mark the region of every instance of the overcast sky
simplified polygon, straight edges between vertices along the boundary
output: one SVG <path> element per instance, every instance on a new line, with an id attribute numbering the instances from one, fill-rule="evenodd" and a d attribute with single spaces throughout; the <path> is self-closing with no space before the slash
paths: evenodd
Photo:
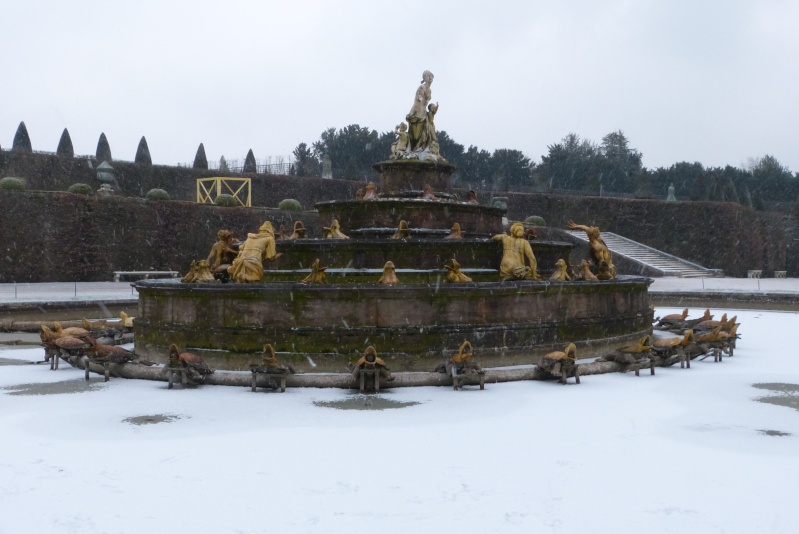
<path id="1" fill-rule="evenodd" d="M 424 69 L 433 71 L 432 100 L 441 103 L 435 124 L 459 143 L 492 151 L 498 148 L 517 148 L 536 161 L 570 131 L 598 143 L 608 132 L 622 129 L 649 169 L 695 160 L 707 166 L 742 165 L 750 158 L 771 154 L 794 171 L 799 171 L 799 35 L 799 1 L 779 0 L 432 1 L 428 2 L 328 1 L 72 1 L 0 0 L 3 75 L 0 79 L 0 146 L 10 148 L 19 121 L 25 121 L 35 150 L 54 151 L 64 127 L 68 128 L 77 154 L 94 154 L 100 132 L 106 133 L 115 159 L 133 160 L 140 137 L 145 135 L 155 164 L 191 163 L 201 141 L 210 160 L 242 160 L 251 147 L 257 159 L 289 155 L 300 142 L 316 142 L 324 129 L 356 123 L 384 133 L 405 119 Z"/>

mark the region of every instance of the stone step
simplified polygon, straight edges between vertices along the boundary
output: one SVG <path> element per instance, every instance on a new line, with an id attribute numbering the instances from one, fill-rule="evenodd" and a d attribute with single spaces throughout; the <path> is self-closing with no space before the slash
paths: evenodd
<path id="1" fill-rule="evenodd" d="M 669 276 L 677 276 L 687 278 L 712 277 L 718 275 L 715 271 L 699 267 L 643 245 L 609 232 L 603 232 L 601 236 L 612 253 L 638 262 L 662 271 Z M 588 241 L 584 231 L 569 231 L 571 235 L 583 241 Z"/>

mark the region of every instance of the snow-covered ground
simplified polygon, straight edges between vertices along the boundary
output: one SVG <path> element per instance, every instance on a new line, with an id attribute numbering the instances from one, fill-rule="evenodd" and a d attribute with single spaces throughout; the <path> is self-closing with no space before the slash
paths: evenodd
<path id="1" fill-rule="evenodd" d="M 226 387 L 167 390 L 165 383 L 93 377 L 90 390 L 83 390 L 83 372 L 65 365 L 57 373 L 42 365 L 0 365 L 0 533 L 85 533 L 426 532 L 737 533 L 796 532 L 799 526 L 796 490 L 799 471 L 799 411 L 790 407 L 758 402 L 756 398 L 779 394 L 752 386 L 759 383 L 799 384 L 799 356 L 793 342 L 799 323 L 799 314 L 737 310 L 741 336 L 733 359 L 695 361 L 691 369 L 657 368 L 657 374 L 584 376 L 581 385 L 534 382 L 487 384 L 486 389 L 406 388 L 381 393 L 377 399 L 338 389 L 288 389 L 285 394 Z M 0 358 L 39 360 L 43 351 L 36 348 L 0 350 Z M 43 389 L 39 385 L 62 381 L 79 391 L 70 393 L 19 395 Z M 402 407 L 391 409 L 337 409 L 321 403 L 363 406 L 366 399 Z M 172 422 L 136 425 L 125 420 L 133 416 L 173 415 Z M 792 402 L 799 402 L 799 386 L 795 387 Z"/>

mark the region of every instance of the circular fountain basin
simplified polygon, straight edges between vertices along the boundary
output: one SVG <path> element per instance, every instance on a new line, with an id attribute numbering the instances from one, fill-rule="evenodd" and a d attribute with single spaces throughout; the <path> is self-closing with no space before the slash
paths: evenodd
<path id="1" fill-rule="evenodd" d="M 293 364 L 299 372 L 342 372 L 371 344 L 394 371 L 429 371 L 456 351 L 464 339 L 472 342 L 477 360 L 485 367 L 531 364 L 548 351 L 561 350 L 569 341 L 577 344 L 579 357 L 601 354 L 651 332 L 652 313 L 647 290 L 649 278 L 621 276 L 616 280 L 596 282 L 529 282 L 416 283 L 387 286 L 376 283 L 343 283 L 312 285 L 287 282 L 248 284 L 185 284 L 175 280 L 143 280 L 134 284 L 139 294 L 139 312 L 135 322 L 136 354 L 165 363 L 170 343 L 202 355 L 213 369 L 245 370 L 259 359 L 263 344 L 272 343 L 282 361 Z"/>

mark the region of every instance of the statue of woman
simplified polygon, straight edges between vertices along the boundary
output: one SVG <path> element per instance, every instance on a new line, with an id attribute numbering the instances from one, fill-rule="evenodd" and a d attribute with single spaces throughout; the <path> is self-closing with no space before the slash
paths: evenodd
<path id="1" fill-rule="evenodd" d="M 500 234 L 493 236 L 493 240 L 502 242 L 503 248 L 503 255 L 500 266 L 500 277 L 503 281 L 508 280 L 540 280 L 539 276 L 537 272 L 537 263 L 529 243 L 524 237 L 525 232 L 523 224 L 517 222 L 512 225 L 510 229 L 510 235 L 504 234 Z"/>
<path id="2" fill-rule="evenodd" d="M 228 271 L 232 280 L 239 283 L 252 282 L 260 282 L 263 276 L 263 260 L 272 261 L 282 256 L 282 253 L 276 253 L 276 248 L 273 225 L 267 220 L 259 229 L 257 234 L 249 233 L 246 240 L 240 250 L 239 254 Z"/>
<path id="3" fill-rule="evenodd" d="M 431 97 L 431 91 L 430 86 L 433 82 L 434 76 L 429 70 L 425 70 L 423 74 L 423 79 L 416 93 L 413 105 L 406 118 L 409 125 L 410 151 L 423 150 L 427 146 L 422 144 L 427 118 L 427 107 Z"/>

